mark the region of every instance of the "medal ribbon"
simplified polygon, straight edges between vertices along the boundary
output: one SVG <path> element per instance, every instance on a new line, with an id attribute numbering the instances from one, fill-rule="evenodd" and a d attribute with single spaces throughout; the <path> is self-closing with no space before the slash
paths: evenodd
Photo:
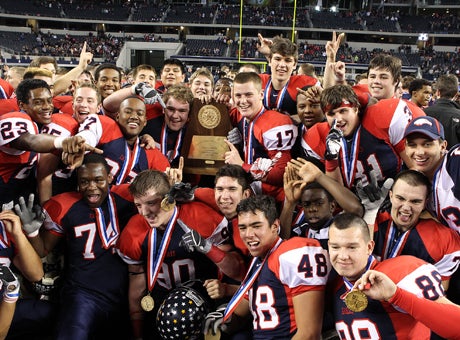
<path id="1" fill-rule="evenodd" d="M 392 221 L 388 232 L 389 236 L 387 239 L 387 243 L 385 246 L 384 259 L 393 258 L 400 254 L 401 250 L 407 239 L 409 235 L 409 230 L 408 230 L 396 237 L 398 230 L 395 226 Z"/>
<path id="2" fill-rule="evenodd" d="M 250 121 L 245 118 L 244 119 L 243 125 L 244 125 L 243 131 L 244 135 L 243 137 L 244 141 L 245 159 L 245 163 L 250 164 L 254 163 L 253 162 L 254 151 L 253 146 L 253 140 L 254 136 L 253 132 L 254 128 L 254 125 L 258 118 L 265 112 L 265 108 L 262 107 L 261 111 L 260 111 L 252 121 Z"/>
<path id="3" fill-rule="evenodd" d="M 358 158 L 360 134 L 361 126 L 359 126 L 353 137 L 351 145 L 351 151 L 349 154 L 348 147 L 346 141 L 343 136 L 341 140 L 342 148 L 342 173 L 345 180 L 348 188 L 351 188 L 353 183 L 356 172 L 356 167 Z"/>
<path id="4" fill-rule="evenodd" d="M 224 312 L 223 323 L 229 318 L 236 308 L 248 290 L 250 289 L 257 278 L 265 262 L 268 258 L 271 253 L 278 248 L 282 241 L 280 237 L 278 240 L 262 261 L 259 257 L 253 258 L 249 269 L 241 285 L 231 299 L 226 308 Z"/>
<path id="5" fill-rule="evenodd" d="M 134 167 L 138 162 L 140 153 L 139 138 L 137 138 L 134 145 L 132 153 L 129 146 L 127 142 L 125 142 L 125 155 L 123 164 L 116 182 L 117 185 L 122 184 L 125 180 Z"/>
<path id="6" fill-rule="evenodd" d="M 343 279 L 345 285 L 347 289 L 347 292 L 343 294 L 340 298 L 343 299 L 348 292 L 351 291 L 354 285 L 347 279 L 344 276 Z M 364 272 L 368 271 L 372 265 L 376 260 L 373 255 L 369 255 L 366 267 Z"/>
<path id="7" fill-rule="evenodd" d="M 7 249 L 8 247 L 8 239 L 5 228 L 4 224 L 0 220 L 0 249 Z"/>
<path id="8" fill-rule="evenodd" d="M 278 111 L 280 111 L 281 106 L 289 84 L 289 81 L 285 84 L 283 88 L 279 91 L 277 99 L 275 104 L 273 108 L 271 105 L 270 99 L 272 92 L 272 81 L 271 78 L 264 90 L 264 94 L 263 101 L 264 107 L 268 110 L 275 109 Z"/>
<path id="9" fill-rule="evenodd" d="M 112 196 L 109 191 L 107 203 L 110 221 L 108 225 L 106 223 L 103 210 L 101 207 L 95 208 L 96 223 L 99 234 L 103 244 L 103 249 L 108 249 L 115 244 L 120 234 L 117 220 L 115 205 Z"/>
<path id="10" fill-rule="evenodd" d="M 169 245 L 171 238 L 172 233 L 178 217 L 178 209 L 175 205 L 173 214 L 167 225 L 159 247 L 158 252 L 157 251 L 157 241 L 158 233 L 156 228 L 151 228 L 149 235 L 148 246 L 147 271 L 147 275 L 149 291 L 150 293 L 152 291 L 155 285 L 158 275 Z"/>
<path id="11" fill-rule="evenodd" d="M 180 152 L 179 151 L 182 141 L 184 129 L 180 130 L 177 138 L 175 144 L 174 149 L 169 152 L 168 147 L 168 136 L 167 127 L 165 123 L 164 122 L 162 127 L 161 134 L 161 152 L 167 157 L 169 162 L 172 162 L 175 158 L 179 156 Z"/>

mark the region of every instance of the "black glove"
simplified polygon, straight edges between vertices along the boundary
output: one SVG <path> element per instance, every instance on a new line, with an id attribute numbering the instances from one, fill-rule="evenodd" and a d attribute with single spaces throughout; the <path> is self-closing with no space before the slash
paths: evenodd
<path id="1" fill-rule="evenodd" d="M 201 253 L 206 254 L 211 250 L 212 244 L 207 240 L 200 235 L 197 231 L 193 230 L 191 230 L 182 236 L 182 241 L 181 239 L 180 245 L 186 249 L 189 252 L 197 251 Z"/>
<path id="2" fill-rule="evenodd" d="M 170 198 L 173 199 L 178 202 L 188 202 L 193 201 L 194 197 L 194 194 L 196 187 L 192 187 L 190 183 L 186 183 L 180 182 L 179 183 L 175 183 L 171 188 L 168 194 L 168 197 L 172 197 Z"/>
<path id="3" fill-rule="evenodd" d="M 326 160 L 332 160 L 337 159 L 341 148 L 341 140 L 343 136 L 343 132 L 340 130 L 336 128 L 336 120 L 334 119 L 332 126 L 326 138 L 326 151 L 325 156 Z"/>

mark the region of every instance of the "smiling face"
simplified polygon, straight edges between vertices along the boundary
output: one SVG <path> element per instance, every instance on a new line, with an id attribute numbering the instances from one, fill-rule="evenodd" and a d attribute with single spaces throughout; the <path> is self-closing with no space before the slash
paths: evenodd
<path id="1" fill-rule="evenodd" d="M 331 110 L 326 113 L 326 118 L 330 127 L 332 125 L 335 118 L 337 121 L 336 128 L 343 131 L 343 135 L 346 137 L 351 136 L 358 127 L 360 123 L 360 119 L 358 115 L 358 108 L 354 107 L 341 107 Z"/>
<path id="2" fill-rule="evenodd" d="M 386 69 L 377 68 L 375 69 L 370 69 L 368 73 L 368 85 L 371 96 L 379 100 L 393 98 L 395 94 L 396 85 L 398 80 L 394 79 L 390 71 Z"/>
<path id="3" fill-rule="evenodd" d="M 166 104 L 166 108 L 164 110 L 165 118 L 165 122 L 169 128 L 173 131 L 178 131 L 182 129 L 188 121 L 189 114 L 190 108 L 190 104 L 187 102 L 178 100 L 172 97 L 164 104 Z"/>
<path id="4" fill-rule="evenodd" d="M 297 112 L 301 121 L 307 129 L 315 124 L 324 121 L 325 116 L 321 108 L 321 105 L 318 97 L 318 100 L 312 99 L 307 99 L 307 97 L 303 95 L 297 95 Z"/>
<path id="5" fill-rule="evenodd" d="M 231 219 L 237 215 L 236 208 L 239 202 L 243 199 L 249 197 L 250 193 L 249 190 L 243 190 L 243 187 L 239 184 L 237 179 L 232 177 L 226 176 L 222 176 L 224 177 L 219 177 L 216 181 L 214 192 L 215 194 L 215 200 L 217 205 L 219 209 L 224 215 L 227 219 Z"/>
<path id="6" fill-rule="evenodd" d="M 107 97 L 111 94 L 120 89 L 120 81 L 121 81 L 119 73 L 116 69 L 107 68 L 100 71 L 99 77 L 96 84 L 103 99 Z"/>
<path id="7" fill-rule="evenodd" d="M 107 197 L 109 189 L 109 185 L 112 179 L 112 175 L 107 173 L 107 171 L 104 165 L 100 163 L 90 163 L 82 165 L 77 171 L 78 178 L 78 189 L 87 203 L 89 207 L 94 208 L 99 207 Z"/>
<path id="8" fill-rule="evenodd" d="M 399 230 L 405 231 L 416 225 L 419 219 L 420 215 L 424 209 L 426 203 L 427 191 L 427 187 L 420 185 L 414 185 L 407 183 L 404 179 L 399 179 L 394 184 L 392 190 L 390 190 L 389 195 L 392 206 L 391 207 L 391 216 L 393 221 Z"/>
<path id="9" fill-rule="evenodd" d="M 278 238 L 278 233 L 279 223 L 277 219 L 271 226 L 266 217 L 262 211 L 256 209 L 256 214 L 250 211 L 246 212 L 242 212 L 238 214 L 238 225 L 241 239 L 243 240 L 252 256 L 257 257 L 264 257 L 271 249 Z"/>
<path id="10" fill-rule="evenodd" d="M 168 223 L 174 212 L 174 210 L 166 211 L 161 208 L 161 202 L 164 197 L 158 194 L 159 193 L 153 188 L 149 190 L 143 195 L 134 196 L 134 202 L 139 214 L 143 216 L 146 220 L 150 227 L 154 228 L 165 229 Z"/>
<path id="11" fill-rule="evenodd" d="M 53 112 L 54 107 L 52 101 L 52 96 L 50 91 L 46 88 L 37 88 L 29 91 L 29 97 L 27 103 L 21 102 L 19 104 L 21 109 L 25 112 L 31 117 L 33 121 L 39 124 L 47 124 L 51 123 L 51 116 Z"/>
<path id="12" fill-rule="evenodd" d="M 255 83 L 251 81 L 243 83 L 234 83 L 234 89 L 233 98 L 234 104 L 238 109 L 242 116 L 250 120 L 254 119 L 259 112 L 262 108 L 263 93 L 262 89 L 255 85 Z"/>
<path id="13" fill-rule="evenodd" d="M 192 92 L 194 97 L 198 98 L 205 95 L 211 95 L 212 93 L 212 80 L 207 77 L 208 76 L 202 75 L 197 75 L 193 80 L 190 86 Z"/>
<path id="14" fill-rule="evenodd" d="M 289 79 L 297 65 L 297 62 L 294 56 L 284 56 L 278 53 L 273 53 L 273 54 L 270 60 L 270 65 L 272 74 L 271 75 L 272 79 L 284 85 Z"/>
<path id="15" fill-rule="evenodd" d="M 96 89 L 88 87 L 82 87 L 76 89 L 73 102 L 73 109 L 74 113 L 73 116 L 78 122 L 80 124 L 86 119 L 89 114 L 96 114 L 100 111 L 100 106 L 99 97 L 96 91 Z"/>
<path id="16" fill-rule="evenodd" d="M 406 137 L 405 153 L 412 163 L 411 168 L 419 171 L 425 174 L 428 178 L 432 179 L 435 171 L 439 166 L 446 151 L 447 147 L 447 142 L 440 139 L 434 140 L 420 133 L 413 133 Z"/>
<path id="17" fill-rule="evenodd" d="M 124 99 L 120 105 L 119 112 L 116 119 L 124 136 L 129 142 L 133 142 L 133 144 L 146 124 L 146 111 L 144 102 L 138 98 L 134 97 Z"/>
<path id="18" fill-rule="evenodd" d="M 136 77 L 133 82 L 136 84 L 143 82 L 148 84 L 152 87 L 154 88 L 155 87 L 156 79 L 156 75 L 154 71 L 147 69 L 142 69 L 137 72 Z"/>
<path id="19" fill-rule="evenodd" d="M 369 255 L 371 255 L 373 250 L 374 244 L 372 240 L 366 241 L 360 228 L 355 226 L 345 229 L 339 229 L 334 226 L 334 222 L 329 230 L 329 241 L 328 241 L 331 264 L 338 274 L 346 278 L 352 282 L 356 280 L 364 273 L 367 263 Z"/>

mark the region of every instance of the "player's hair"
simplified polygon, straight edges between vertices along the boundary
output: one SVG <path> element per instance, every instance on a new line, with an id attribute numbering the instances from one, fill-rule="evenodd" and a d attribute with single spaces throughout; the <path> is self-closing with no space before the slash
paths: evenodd
<path id="1" fill-rule="evenodd" d="M 270 59 L 272 58 L 273 54 L 277 53 L 285 57 L 291 56 L 295 58 L 296 63 L 298 59 L 298 49 L 297 45 L 292 42 L 291 40 L 277 36 L 273 39 L 273 43 L 270 47 Z"/>
<path id="2" fill-rule="evenodd" d="M 94 78 L 92 74 L 89 70 L 83 70 L 78 77 L 79 77 L 83 74 L 85 74 L 89 76 L 91 83 L 94 83 Z"/>
<path id="3" fill-rule="evenodd" d="M 179 101 L 183 102 L 187 102 L 190 106 L 191 107 L 194 98 L 192 93 L 189 87 L 183 84 L 176 84 L 174 85 L 169 87 L 162 97 L 164 104 L 168 102 L 170 98 L 173 98 Z"/>
<path id="4" fill-rule="evenodd" d="M 321 93 L 320 100 L 322 109 L 325 114 L 330 111 L 336 109 L 342 105 L 344 99 L 350 102 L 353 106 L 358 108 L 360 107 L 360 103 L 356 94 L 353 90 L 351 86 L 347 85 L 334 85 L 334 86 L 327 88 Z"/>
<path id="5" fill-rule="evenodd" d="M 217 172 L 215 176 L 215 185 L 218 179 L 222 177 L 230 177 L 237 180 L 238 184 L 242 187 L 243 191 L 249 189 L 250 189 L 250 185 L 252 181 L 252 178 L 249 173 L 244 170 L 240 165 L 226 164 L 220 168 Z"/>
<path id="6" fill-rule="evenodd" d="M 431 183 L 430 181 L 422 172 L 414 170 L 404 170 L 396 175 L 394 179 L 394 182 L 391 189 L 393 189 L 393 188 L 398 180 L 402 180 L 406 182 L 408 184 L 414 187 L 417 186 L 425 186 L 427 190 L 427 197 L 430 195 L 431 191 Z"/>
<path id="7" fill-rule="evenodd" d="M 105 63 L 100 65 L 95 69 L 94 74 L 94 78 L 96 82 L 99 80 L 101 72 L 106 69 L 112 69 L 118 72 L 118 74 L 120 82 L 121 82 L 122 74 L 121 70 L 116 65 L 108 63 Z"/>
<path id="8" fill-rule="evenodd" d="M 202 67 L 198 69 L 190 76 L 189 80 L 189 84 L 192 84 L 195 78 L 196 78 L 199 76 L 204 76 L 208 78 L 211 82 L 211 86 L 214 87 L 214 78 L 210 70 L 205 67 Z"/>
<path id="9" fill-rule="evenodd" d="M 129 99 L 136 99 L 142 102 L 144 105 L 145 107 L 145 103 L 144 98 L 140 97 L 142 96 L 134 95 L 130 95 L 126 97 L 120 102 L 120 108 L 122 103 Z"/>
<path id="10" fill-rule="evenodd" d="M 23 76 L 25 72 L 26 68 L 21 66 L 13 66 L 15 67 L 10 67 L 9 70 L 23 77 Z"/>
<path id="11" fill-rule="evenodd" d="M 331 202 L 335 201 L 334 197 L 320 184 L 317 182 L 312 182 L 308 184 L 307 184 L 302 191 L 302 195 L 306 190 L 315 189 L 319 189 L 323 190 L 329 202 Z"/>
<path id="12" fill-rule="evenodd" d="M 106 160 L 105 157 L 99 154 L 91 153 L 89 153 L 84 156 L 82 164 L 79 169 L 84 166 L 88 164 L 99 164 L 103 165 L 107 172 L 107 174 L 110 174 L 111 169 Z"/>
<path id="13" fill-rule="evenodd" d="M 25 71 L 23 77 L 23 79 L 33 79 L 37 76 L 53 78 L 53 73 L 50 71 L 49 70 L 36 67 L 28 67 Z"/>
<path id="14" fill-rule="evenodd" d="M 335 228 L 339 230 L 346 230 L 355 227 L 359 228 L 363 236 L 365 242 L 371 241 L 369 228 L 367 224 L 364 219 L 352 213 L 345 212 L 335 216 L 332 225 L 331 223 L 330 229 Z"/>
<path id="15" fill-rule="evenodd" d="M 302 70 L 302 74 L 309 75 L 307 76 L 315 77 L 316 79 L 315 66 L 312 64 L 308 63 L 307 63 L 300 64 L 299 69 L 300 70 Z"/>
<path id="16" fill-rule="evenodd" d="M 252 71 L 243 71 L 246 72 L 252 72 L 259 73 L 260 71 L 259 67 L 255 64 L 249 63 L 245 63 L 240 66 L 237 73 L 241 73 L 243 72 L 242 69 L 244 68 L 248 68 Z"/>
<path id="17" fill-rule="evenodd" d="M 436 90 L 438 90 L 441 98 L 450 100 L 454 97 L 455 97 L 458 92 L 459 82 L 457 76 L 456 76 L 452 74 L 445 74 L 447 75 L 442 75 L 437 79 L 436 84 Z"/>
<path id="18" fill-rule="evenodd" d="M 419 78 L 415 79 L 410 83 L 408 90 L 411 95 L 412 95 L 414 91 L 422 90 L 423 86 L 431 86 L 431 82 L 425 79 Z"/>
<path id="19" fill-rule="evenodd" d="M 264 216 L 268 219 L 269 225 L 272 225 L 278 217 L 275 201 L 273 197 L 265 195 L 258 195 L 254 196 L 251 196 L 248 198 L 241 200 L 237 207 L 237 211 L 238 215 L 245 212 L 251 212 L 255 214 L 259 211 L 263 212 Z"/>
<path id="20" fill-rule="evenodd" d="M 397 85 L 401 76 L 402 64 L 401 59 L 390 55 L 379 54 L 373 58 L 370 62 L 368 68 L 368 74 L 371 69 L 385 69 L 389 71 L 393 77 L 394 81 Z"/>
<path id="21" fill-rule="evenodd" d="M 156 72 L 154 67 L 148 64 L 142 64 L 137 66 L 132 70 L 132 75 L 133 79 L 135 79 L 140 71 L 145 70 L 153 71 L 156 78 Z"/>
<path id="22" fill-rule="evenodd" d="M 184 74 L 186 73 L 185 66 L 179 59 L 171 58 L 170 59 L 166 59 L 163 64 L 163 66 L 161 71 L 162 73 L 166 65 L 175 65 L 180 67 L 182 74 Z"/>
<path id="23" fill-rule="evenodd" d="M 411 82 L 415 79 L 415 77 L 408 75 L 409 76 L 404 76 L 402 79 L 402 87 L 403 89 L 407 89 L 408 91 Z"/>
<path id="24" fill-rule="evenodd" d="M 35 58 L 30 62 L 29 66 L 31 67 L 35 67 L 39 68 L 42 65 L 52 63 L 54 66 L 56 71 L 58 70 L 58 66 L 57 62 L 55 58 L 50 56 L 42 56 Z"/>
<path id="25" fill-rule="evenodd" d="M 83 84 L 77 87 L 74 92 L 74 98 L 75 100 L 75 95 L 78 89 L 87 88 L 94 90 L 96 93 L 97 103 L 100 104 L 102 99 L 99 91 L 97 87 L 92 83 L 83 83 Z"/>
<path id="26" fill-rule="evenodd" d="M 238 73 L 233 80 L 234 84 L 243 84 L 251 82 L 253 82 L 257 89 L 262 89 L 262 81 L 258 74 L 254 72 L 244 72 L 242 73 Z"/>
<path id="27" fill-rule="evenodd" d="M 18 105 L 20 102 L 24 103 L 28 103 L 30 96 L 30 91 L 33 90 L 40 88 L 45 88 L 49 90 L 50 92 L 50 87 L 44 80 L 38 79 L 26 79 L 22 81 L 21 81 L 18 86 L 15 92 L 16 94 Z"/>
<path id="28" fill-rule="evenodd" d="M 129 192 L 135 197 L 144 196 L 149 190 L 153 188 L 160 197 L 164 197 L 170 190 L 170 185 L 168 176 L 164 173 L 159 171 L 149 169 L 151 170 L 145 170 L 141 172 L 137 175 L 129 186 Z"/>

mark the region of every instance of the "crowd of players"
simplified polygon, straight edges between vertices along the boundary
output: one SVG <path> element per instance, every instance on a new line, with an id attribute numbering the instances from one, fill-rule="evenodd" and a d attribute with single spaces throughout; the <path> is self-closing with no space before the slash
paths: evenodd
<path id="1" fill-rule="evenodd" d="M 321 80 L 307 68 L 297 69 L 298 47 L 285 38 L 268 39 L 259 35 L 259 53 L 266 56 L 271 72 L 260 74 L 254 65 L 242 65 L 234 76 L 216 78 L 207 68 L 198 68 L 185 83 L 185 67 L 178 59 L 165 60 L 159 78 L 151 65 L 139 65 L 125 76 L 113 63 L 91 68 L 92 54 L 83 46 L 77 67 L 57 77 L 54 58 L 38 57 L 23 73 L 11 67 L 6 80 L 0 80 L 0 177 L 0 243 L 1 265 L 0 337 L 14 339 L 183 339 L 196 338 L 249 339 L 390 338 L 401 339 L 460 338 L 460 271 L 460 192 L 457 184 L 460 172 L 458 80 L 455 76 L 441 76 L 435 85 L 414 80 L 409 86 L 411 99 L 403 99 L 401 61 L 391 55 L 376 55 L 370 62 L 366 76 L 355 87 L 346 84 L 344 63 L 335 59 L 343 36 L 334 34 L 326 46 L 326 68 Z M 227 133 L 222 158 L 226 163 L 213 177 L 185 173 L 182 146 L 193 106 L 222 103 L 234 128 Z M 424 113 L 434 88 L 437 99 Z"/>

